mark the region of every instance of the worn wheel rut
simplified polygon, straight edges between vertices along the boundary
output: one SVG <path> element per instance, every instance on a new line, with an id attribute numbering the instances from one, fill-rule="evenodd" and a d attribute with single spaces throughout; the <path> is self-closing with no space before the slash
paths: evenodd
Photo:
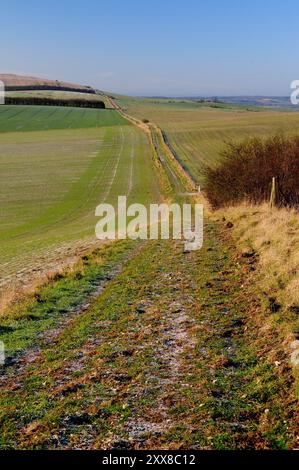
<path id="1" fill-rule="evenodd" d="M 48 332 L 37 356 L 23 364 L 17 374 L 13 373 L 1 382 L 0 419 L 2 423 L 1 448 L 41 449 L 150 449 L 276 448 L 282 445 L 290 447 L 295 445 L 295 401 L 292 397 L 289 373 L 278 375 L 267 354 L 270 347 L 267 339 L 257 335 L 256 321 L 262 311 L 251 284 L 245 260 L 237 258 L 234 249 L 214 225 L 209 223 L 206 227 L 206 241 L 202 250 L 184 254 L 182 244 L 168 241 L 148 242 L 127 258 L 120 269 L 116 268 L 104 289 L 97 292 L 97 296 L 73 313 L 72 319 Z M 287 359 L 280 354 L 280 367 L 287 368 Z"/>

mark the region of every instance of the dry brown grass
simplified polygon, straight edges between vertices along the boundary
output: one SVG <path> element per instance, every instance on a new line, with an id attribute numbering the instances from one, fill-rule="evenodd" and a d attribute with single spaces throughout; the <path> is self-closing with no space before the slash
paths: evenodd
<path id="1" fill-rule="evenodd" d="M 37 290 L 41 287 L 48 284 L 52 280 L 59 276 L 63 276 L 73 271 L 76 264 L 75 260 L 70 264 L 65 266 L 57 267 L 57 269 L 42 273 L 36 277 L 31 278 L 28 282 L 23 285 L 18 284 L 13 282 L 5 286 L 5 288 L 0 293 L 0 317 L 6 317 L 10 315 L 9 308 L 14 304 L 22 301 L 34 295 Z"/>
<path id="2" fill-rule="evenodd" d="M 260 287 L 266 296 L 274 297 L 285 311 L 299 307 L 299 214 L 295 210 L 285 209 L 270 209 L 267 203 L 260 205 L 252 205 L 244 204 L 219 210 L 214 213 L 214 217 L 219 218 L 225 217 L 226 221 L 230 221 L 234 224 L 233 233 L 240 247 L 244 252 L 254 250 L 259 255 Z"/>
<path id="3" fill-rule="evenodd" d="M 296 304 L 299 305 L 299 281 L 298 277 L 299 269 L 299 214 L 295 210 L 281 209 L 270 209 L 267 203 L 260 205 L 253 205 L 243 204 L 233 207 L 228 208 L 215 212 L 216 216 L 224 216 L 234 223 L 234 232 L 243 250 L 252 249 L 258 252 L 260 259 L 260 266 L 264 276 L 264 288 L 277 291 L 280 291 L 280 298 L 284 303 L 286 307 Z"/>
<path id="4" fill-rule="evenodd" d="M 40 287 L 45 285 L 60 275 L 66 275 L 74 270 L 79 271 L 82 256 L 90 253 L 96 248 L 100 246 L 107 246 L 112 242 L 108 241 L 93 241 L 87 240 L 74 245 L 70 245 L 68 249 L 58 255 L 47 263 L 37 269 L 32 266 L 28 266 L 28 269 L 23 271 L 23 275 L 21 279 L 13 275 L 12 279 L 0 287 L 0 317 L 9 315 L 9 309 L 12 304 L 19 302 L 33 295 Z"/>
<path id="5" fill-rule="evenodd" d="M 265 308 L 264 322 L 260 327 L 260 333 L 268 335 L 270 331 L 276 331 L 277 335 L 270 333 L 269 340 L 272 345 L 273 351 L 275 351 L 274 338 L 278 337 L 282 343 L 285 351 L 289 358 L 289 362 L 293 369 L 293 374 L 296 381 L 296 393 L 299 397 L 299 213 L 293 209 L 277 208 L 270 209 L 268 204 L 250 205 L 244 203 L 237 206 L 221 209 L 215 212 L 212 217 L 219 221 L 222 220 L 227 228 L 229 222 L 233 223 L 232 232 L 238 247 L 245 257 L 254 255 L 254 260 L 258 260 L 256 275 L 254 279 L 257 296 L 264 298 Z"/>

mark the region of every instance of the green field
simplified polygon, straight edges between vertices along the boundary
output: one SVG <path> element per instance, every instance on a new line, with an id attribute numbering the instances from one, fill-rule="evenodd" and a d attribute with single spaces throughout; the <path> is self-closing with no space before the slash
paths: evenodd
<path id="1" fill-rule="evenodd" d="M 107 109 L 99 109 L 65 108 L 53 106 L 33 106 L 9 105 L 7 106 L 0 106 L 0 133 L 20 131 L 32 131 L 54 129 L 66 129 L 89 128 L 95 128 L 105 126 L 127 125 L 129 123 L 121 117 L 115 110 Z"/>
<path id="2" fill-rule="evenodd" d="M 215 164 L 219 159 L 219 155 L 227 140 L 239 140 L 247 137 L 258 136 L 265 136 L 280 131 L 288 133 L 299 133 L 299 113 L 279 110 L 267 110 L 259 108 L 244 108 L 232 105 L 210 105 L 180 100 L 155 99 L 125 98 L 121 97 L 117 102 L 130 113 L 141 119 L 147 119 L 157 124 L 166 132 L 170 142 L 180 157 L 186 163 L 196 181 L 203 182 L 202 170 L 204 164 Z"/>
<path id="3" fill-rule="evenodd" d="M 94 239 L 94 229 L 97 219 L 94 214 L 96 206 L 103 201 L 115 203 L 118 195 L 128 195 L 130 199 L 141 203 L 159 199 L 159 187 L 146 137 L 143 132 L 131 125 L 115 111 L 103 110 L 86 110 L 78 109 L 21 107 L 0 108 L 0 187 L 1 220 L 0 233 L 0 267 L 2 282 L 14 276 L 18 271 L 48 262 L 53 258 L 66 253 L 65 244 L 87 239 Z M 19 126 L 28 132 L 13 132 Z"/>

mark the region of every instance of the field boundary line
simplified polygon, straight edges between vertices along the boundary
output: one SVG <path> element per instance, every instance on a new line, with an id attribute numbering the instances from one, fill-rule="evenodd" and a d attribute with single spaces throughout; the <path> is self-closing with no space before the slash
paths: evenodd
<path id="1" fill-rule="evenodd" d="M 180 179 L 187 191 L 194 192 L 196 188 L 196 184 L 195 182 L 182 166 L 175 156 L 171 148 L 167 144 L 164 139 L 163 132 L 156 124 L 152 123 L 145 123 L 138 119 L 130 115 L 121 108 L 115 101 L 115 100 L 110 97 L 109 98 L 112 107 L 118 111 L 122 117 L 128 120 L 146 133 L 150 141 L 150 143 L 156 154 L 156 157 L 160 160 L 155 147 L 152 136 L 152 129 L 158 133 L 161 139 L 164 149 L 165 155 L 170 158 L 175 167 L 175 171 L 177 179 Z"/>

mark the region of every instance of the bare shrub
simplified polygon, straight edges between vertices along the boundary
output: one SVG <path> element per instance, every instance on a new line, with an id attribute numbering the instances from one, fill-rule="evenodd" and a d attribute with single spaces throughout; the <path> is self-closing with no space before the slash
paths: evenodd
<path id="1" fill-rule="evenodd" d="M 229 142 L 222 153 L 222 159 L 220 165 L 215 168 L 207 167 L 205 171 L 206 175 L 206 184 L 205 188 L 207 196 L 213 208 L 239 203 L 245 201 L 256 204 L 268 200 L 270 196 L 272 178 L 276 176 L 278 185 L 278 201 L 280 206 L 299 207 L 299 137 L 288 137 L 280 133 L 266 139 L 258 138 L 252 138 L 239 143 Z"/>

